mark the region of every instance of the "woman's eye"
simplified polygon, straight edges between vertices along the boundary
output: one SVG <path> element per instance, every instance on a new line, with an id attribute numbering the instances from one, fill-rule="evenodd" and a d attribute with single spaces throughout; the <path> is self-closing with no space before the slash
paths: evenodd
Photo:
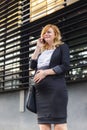
<path id="1" fill-rule="evenodd" d="M 51 33 L 49 30 L 47 33 Z"/>
<path id="2" fill-rule="evenodd" d="M 43 34 L 47 34 L 48 32 L 48 34 L 52 32 L 48 31 Z"/>
<path id="3" fill-rule="evenodd" d="M 49 30 L 48 33 L 51 33 Z"/>

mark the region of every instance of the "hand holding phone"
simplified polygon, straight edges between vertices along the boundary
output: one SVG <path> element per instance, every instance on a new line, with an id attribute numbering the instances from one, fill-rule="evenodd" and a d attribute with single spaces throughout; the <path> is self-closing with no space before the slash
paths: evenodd
<path id="1" fill-rule="evenodd" d="M 45 39 L 43 39 L 43 44 L 45 44 Z"/>
<path id="2" fill-rule="evenodd" d="M 46 42 L 44 38 L 41 38 L 41 43 L 43 44 L 47 43 Z"/>
<path id="3" fill-rule="evenodd" d="M 42 38 L 39 38 L 37 41 L 37 47 L 42 48 L 42 47 L 45 42 L 46 41 Z"/>

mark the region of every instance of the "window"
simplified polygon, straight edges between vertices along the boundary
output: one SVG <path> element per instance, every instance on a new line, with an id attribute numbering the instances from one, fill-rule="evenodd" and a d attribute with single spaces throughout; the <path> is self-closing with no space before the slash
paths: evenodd
<path id="1" fill-rule="evenodd" d="M 67 2 L 64 0 L 30 0 L 30 21 L 33 21 L 47 15 L 52 13 L 64 7 L 64 4 Z"/>

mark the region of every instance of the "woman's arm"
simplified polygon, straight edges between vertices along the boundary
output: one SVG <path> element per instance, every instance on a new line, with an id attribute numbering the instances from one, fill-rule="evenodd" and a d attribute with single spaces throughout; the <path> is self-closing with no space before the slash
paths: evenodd
<path id="1" fill-rule="evenodd" d="M 31 58 L 33 60 L 37 60 L 38 56 L 39 55 L 41 51 L 40 47 L 36 46 L 36 48 Z"/>
<path id="2" fill-rule="evenodd" d="M 40 37 L 37 42 L 36 48 L 31 58 L 30 67 L 32 69 L 36 69 L 37 67 L 37 59 L 40 53 L 41 53 L 41 49 L 43 45 L 42 43 L 42 39 Z"/>
<path id="3" fill-rule="evenodd" d="M 58 65 L 52 68 L 55 73 L 59 75 L 60 74 L 67 72 L 70 68 L 70 58 L 69 49 L 67 45 L 68 44 L 64 44 L 62 45 L 61 46 L 61 53 L 62 57 L 61 61 L 61 65 Z"/>
<path id="4" fill-rule="evenodd" d="M 40 53 L 40 48 L 38 47 L 37 46 L 31 58 L 30 67 L 30 68 L 34 70 L 35 69 L 37 68 L 37 60 L 38 56 Z"/>

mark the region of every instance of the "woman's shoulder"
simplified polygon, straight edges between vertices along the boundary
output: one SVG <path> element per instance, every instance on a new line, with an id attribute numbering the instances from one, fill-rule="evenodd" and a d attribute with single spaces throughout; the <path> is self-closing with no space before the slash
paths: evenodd
<path id="1" fill-rule="evenodd" d="M 69 47 L 67 43 L 63 42 L 60 46 L 60 47 L 66 49 L 64 48 L 69 49 Z"/>

